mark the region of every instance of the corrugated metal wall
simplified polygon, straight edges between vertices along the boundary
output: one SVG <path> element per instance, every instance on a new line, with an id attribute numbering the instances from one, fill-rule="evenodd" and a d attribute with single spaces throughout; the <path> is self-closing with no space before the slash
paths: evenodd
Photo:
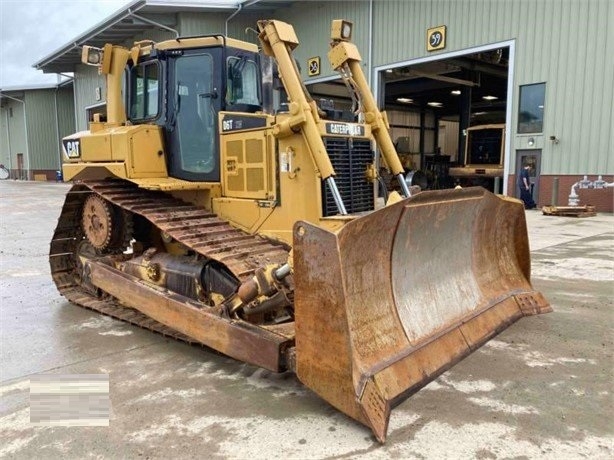
<path id="1" fill-rule="evenodd" d="M 175 36 L 172 32 L 164 30 L 150 30 L 145 32 L 134 37 L 134 38 L 123 43 L 124 47 L 131 48 L 135 42 L 143 40 L 152 40 L 156 42 L 163 41 L 175 38 Z"/>
<path id="2" fill-rule="evenodd" d="M 57 169 L 59 165 L 59 143 L 57 133 L 55 114 L 55 106 L 54 89 L 49 90 L 29 90 L 25 92 L 25 96 L 27 115 L 27 124 L 29 148 L 29 154 L 31 163 L 29 169 L 32 170 Z"/>
<path id="3" fill-rule="evenodd" d="M 257 21 L 264 19 L 272 19 L 276 15 L 272 12 L 262 11 L 255 13 L 243 10 L 228 23 L 228 35 L 233 38 L 260 45 L 257 34 Z"/>
<path id="4" fill-rule="evenodd" d="M 76 66 L 74 74 L 75 82 L 75 103 L 77 108 L 76 115 L 76 130 L 80 131 L 88 129 L 87 119 L 85 113 L 85 108 L 90 106 L 104 103 L 106 99 L 105 81 L 104 76 L 98 75 L 98 69 L 97 67 L 80 64 Z M 96 100 L 96 88 L 100 88 L 101 100 Z"/>
<path id="5" fill-rule="evenodd" d="M 8 111 L 5 107 L 0 107 L 0 164 L 4 165 L 8 168 L 10 163 L 9 162 L 9 147 L 8 124 L 7 119 Z"/>
<path id="6" fill-rule="evenodd" d="M 4 107 L 0 110 L 2 131 L 0 133 L 1 140 L 0 147 L 2 150 L 2 164 L 9 169 L 17 169 L 17 153 L 23 154 L 24 166 L 27 166 L 27 151 L 25 129 L 23 103 L 6 99 L 3 101 Z"/>
<path id="7" fill-rule="evenodd" d="M 69 135 L 75 132 L 75 126 L 74 95 L 72 86 L 67 86 L 58 90 L 58 118 L 60 138 L 58 142 L 58 148 L 61 149 L 61 138 Z"/>
<path id="8" fill-rule="evenodd" d="M 55 112 L 55 107 L 53 95 L 53 91 L 43 90 L 25 91 L 26 112 L 27 116 L 26 119 L 27 125 L 29 154 L 31 163 L 28 169 L 49 169 L 53 167 L 57 167 L 57 162 L 52 166 L 54 155 L 58 151 L 54 147 L 56 137 L 54 116 Z"/>
<path id="9" fill-rule="evenodd" d="M 225 24 L 225 20 L 231 14 L 220 13 L 206 14 L 178 13 L 178 29 L 182 36 L 187 36 L 201 34 L 205 35 L 214 34 L 224 34 Z"/>
<path id="10" fill-rule="evenodd" d="M 300 44 L 294 51 L 294 55 L 301 67 L 301 75 L 306 82 L 313 79 L 327 76 L 336 75 L 328 62 L 327 54 L 329 49 L 331 20 L 336 19 L 345 19 L 353 22 L 355 32 L 352 38 L 360 50 L 363 63 L 368 66 L 369 1 L 334 1 L 326 2 L 309 2 L 297 2 L 293 5 L 276 10 L 273 17 L 258 17 L 254 14 L 247 17 L 239 15 L 235 23 L 235 27 L 242 27 L 237 38 L 247 39 L 242 32 L 246 26 L 255 27 L 256 19 L 280 19 L 293 25 L 299 40 Z M 308 58 L 320 56 L 321 66 L 321 74 L 316 77 L 308 77 L 307 70 Z"/>
<path id="11" fill-rule="evenodd" d="M 294 25 L 301 44 L 294 53 L 301 65 L 303 78 L 309 82 L 306 69 L 308 57 L 321 56 L 321 77 L 334 74 L 327 61 L 330 20 L 344 18 L 354 22 L 354 40 L 358 46 L 368 73 L 369 45 L 373 49 L 373 66 L 386 65 L 475 47 L 515 39 L 515 69 L 513 78 L 511 142 L 512 151 L 526 147 L 526 137 L 516 135 L 517 108 L 520 85 L 546 81 L 546 95 L 543 136 L 537 138 L 536 146 L 542 149 L 542 174 L 614 174 L 614 117 L 612 112 L 614 104 L 614 3 L 610 0 L 511 0 L 503 1 L 475 0 L 373 0 L 373 41 L 369 44 L 370 1 L 299 2 L 278 9 L 274 14 L 243 11 L 229 22 L 229 36 L 255 42 L 255 35 L 245 32 L 245 27 L 255 27 L 256 19 L 273 16 Z M 177 23 L 181 35 L 223 33 L 228 13 L 205 14 L 179 13 Z M 83 107 L 94 104 L 95 86 L 105 87 L 94 67 L 78 66 L 76 86 L 78 113 L 82 115 Z M 445 51 L 426 53 L 426 28 L 445 24 L 447 28 L 447 45 Z M 86 129 L 84 115 L 78 117 L 78 129 Z M 554 134 L 560 141 L 557 145 L 547 139 Z"/>
<path id="12" fill-rule="evenodd" d="M 514 164 L 513 151 L 526 147 L 526 136 L 516 136 L 518 109 L 519 85 L 546 82 L 543 136 L 537 138 L 535 146 L 542 149 L 542 174 L 614 174 L 614 83 L 614 2 L 607 0 L 516 0 L 500 1 L 478 0 L 421 0 L 403 1 L 373 0 L 373 66 L 381 66 L 511 40 L 515 40 L 515 66 L 513 78 L 511 144 L 512 156 L 510 165 Z M 309 81 L 306 72 L 307 58 L 318 55 L 322 57 L 322 76 L 335 75 L 326 59 L 330 20 L 344 18 L 354 21 L 354 39 L 360 50 L 367 72 L 368 58 L 369 1 L 336 1 L 332 2 L 298 2 L 290 7 L 278 9 L 275 16 L 294 25 L 301 44 L 294 53 L 302 66 L 304 79 Z M 426 29 L 440 25 L 447 25 L 447 45 L 445 50 L 433 53 L 426 52 Z M 552 134 L 560 140 L 558 145 L 548 140 Z"/>
<path id="13" fill-rule="evenodd" d="M 459 122 L 439 121 L 438 146 L 442 152 L 439 153 L 446 155 L 450 155 L 452 161 L 457 161 L 456 155 L 458 150 Z"/>
<path id="14" fill-rule="evenodd" d="M 426 56 L 426 28 L 445 24 L 447 28 L 447 47 L 439 54 L 507 40 L 515 39 L 515 66 L 512 114 L 512 150 L 523 148 L 524 138 L 515 136 L 518 111 L 519 85 L 541 82 L 546 82 L 546 98 L 544 112 L 544 136 L 535 144 L 542 149 L 542 174 L 614 174 L 614 120 L 612 110 L 614 103 L 614 2 L 607 0 L 552 0 L 530 1 L 444 0 L 418 0 L 414 1 L 374 1 L 374 62 L 377 66 Z M 547 139 L 553 134 L 561 141 L 556 145 Z"/>
<path id="15" fill-rule="evenodd" d="M 57 111 L 58 115 L 56 120 L 56 109 L 55 88 L 35 90 L 25 90 L 21 95 L 26 104 L 26 112 L 28 144 L 26 148 L 26 131 L 24 126 L 23 104 L 15 101 L 7 101 L 0 112 L 0 147 L 1 151 L 0 160 L 7 168 L 17 169 L 17 154 L 22 152 L 24 161 L 24 168 L 31 170 L 57 170 L 60 164 L 60 140 L 58 136 L 58 129 L 61 137 L 69 134 L 75 131 L 74 116 L 74 106 L 71 86 L 61 88 L 57 92 Z M 11 155 L 9 159 L 9 143 Z M 12 117 L 9 110 L 12 109 Z"/>

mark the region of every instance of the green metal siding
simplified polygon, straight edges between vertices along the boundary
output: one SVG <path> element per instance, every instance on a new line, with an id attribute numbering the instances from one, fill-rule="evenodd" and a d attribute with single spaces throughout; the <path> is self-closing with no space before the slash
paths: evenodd
<path id="1" fill-rule="evenodd" d="M 62 138 L 74 133 L 76 131 L 75 122 L 74 99 L 74 95 L 72 86 L 68 87 L 62 88 L 57 92 L 57 108 L 59 132 L 59 139 L 57 143 L 59 151 L 61 153 L 61 140 Z"/>
<path id="2" fill-rule="evenodd" d="M 0 146 L 2 150 L 2 163 L 8 168 L 17 169 L 17 153 L 23 153 L 24 168 L 27 167 L 27 151 L 25 131 L 23 104 L 19 102 L 10 100 L 2 100 L 5 105 L 0 111 L 2 130 L 0 134 L 1 141 Z M 12 118 L 9 114 L 12 107 Z M 8 131 L 7 128 L 7 115 L 8 117 Z M 10 145 L 10 156 L 9 153 L 9 143 Z"/>
<path id="3" fill-rule="evenodd" d="M 88 130 L 88 123 L 86 115 L 86 107 L 105 103 L 106 97 L 105 81 L 104 76 L 98 74 L 98 67 L 80 64 L 75 67 L 74 79 L 75 77 L 75 103 L 77 108 L 76 115 L 76 125 L 77 131 Z M 100 88 L 101 100 L 96 100 L 96 88 Z"/>
<path id="4" fill-rule="evenodd" d="M 8 123 L 7 119 L 8 111 L 6 107 L 1 107 L 0 110 L 0 164 L 4 165 L 8 169 L 10 165 L 9 146 Z"/>
<path id="5" fill-rule="evenodd" d="M 54 89 L 49 90 L 33 90 L 25 92 L 29 154 L 31 165 L 30 163 L 29 170 L 57 169 L 59 160 L 59 144 L 57 136 L 55 112 Z"/>
<path id="6" fill-rule="evenodd" d="M 523 148 L 524 137 L 516 136 L 519 92 L 520 85 L 546 81 L 546 99 L 544 113 L 544 133 L 538 144 L 542 149 L 542 174 L 614 174 L 614 120 L 612 112 L 614 101 L 614 58 L 614 30 L 611 26 L 614 22 L 614 3 L 607 0 L 573 0 L 511 1 L 460 0 L 376 1 L 374 7 L 374 64 L 378 66 L 509 40 L 515 40 L 514 85 L 511 129 L 512 151 Z M 433 53 L 426 53 L 426 28 L 447 25 L 447 44 L 445 50 Z M 556 145 L 547 139 L 553 134 L 561 141 Z"/>
<path id="7" fill-rule="evenodd" d="M 224 34 L 225 24 L 226 19 L 231 14 L 221 13 L 198 14 L 188 13 L 178 13 L 178 30 L 182 36 L 218 34 Z"/>
<path id="8" fill-rule="evenodd" d="M 302 77 L 307 82 L 316 78 L 337 75 L 330 65 L 327 56 L 329 49 L 331 22 L 334 19 L 346 19 L 354 23 L 352 41 L 356 44 L 361 55 L 365 73 L 368 73 L 368 66 L 369 48 L 368 44 L 369 26 L 369 1 L 338 1 L 320 2 L 298 2 L 289 7 L 277 10 L 275 17 L 293 25 L 299 40 L 300 44 L 294 51 L 294 55 L 300 64 Z M 321 74 L 316 77 L 307 77 L 307 63 L 309 58 L 320 56 L 321 66 Z"/>
<path id="9" fill-rule="evenodd" d="M 135 42 L 143 40 L 151 40 L 157 42 L 163 41 L 175 38 L 175 34 L 169 31 L 163 30 L 151 30 L 135 36 L 132 40 L 123 43 L 124 47 L 131 48 Z"/>
<path id="10" fill-rule="evenodd" d="M 514 163 L 513 152 L 526 147 L 527 138 L 516 134 L 520 85 L 542 82 L 546 83 L 543 136 L 536 136 L 536 146 L 542 149 L 542 174 L 614 174 L 614 119 L 612 111 L 614 104 L 614 27 L 614 2 L 607 0 L 405 0 L 375 0 L 371 1 L 337 1 L 297 2 L 270 12 L 243 10 L 228 22 L 229 36 L 256 43 L 255 34 L 245 31 L 246 27 L 255 28 L 256 19 L 276 18 L 294 25 L 301 44 L 294 53 L 301 66 L 303 78 L 307 81 L 315 79 L 307 76 L 307 59 L 314 56 L 321 56 L 322 67 L 320 78 L 334 75 L 327 58 L 331 19 L 347 19 L 354 22 L 354 39 L 362 55 L 365 72 L 369 73 L 373 67 L 387 65 L 464 50 L 495 43 L 513 41 L 515 50 L 511 114 L 512 124 L 508 130 L 511 141 L 511 174 Z M 76 93 L 78 129 L 87 129 L 84 107 L 102 102 L 94 100 L 95 88 L 101 86 L 104 100 L 104 82 L 93 67 L 77 66 L 75 89 Z M 181 35 L 223 33 L 229 13 L 177 13 L 177 27 Z M 426 28 L 447 25 L 447 44 L 444 50 L 432 53 L 426 52 Z M 551 134 L 561 141 L 556 145 L 548 140 Z M 372 7 L 372 41 L 368 42 Z M 150 37 L 159 40 L 170 36 L 162 31 L 163 37 Z M 368 63 L 370 46 L 372 51 L 372 63 Z"/>
<path id="11" fill-rule="evenodd" d="M 251 13 L 243 10 L 239 15 L 235 16 L 228 24 L 228 36 L 240 40 L 256 44 L 256 45 L 260 46 L 257 33 L 257 20 L 277 18 L 272 12 L 261 11 L 257 13 Z M 278 11 L 283 11 L 286 9 L 281 9 Z"/>
<path id="12" fill-rule="evenodd" d="M 58 136 L 58 127 L 61 136 L 74 132 L 74 107 L 71 85 L 57 90 L 57 119 L 56 115 L 56 88 L 33 90 L 26 90 L 18 96 L 25 101 L 27 126 L 27 148 L 26 144 L 26 132 L 24 120 L 23 104 L 10 100 L 3 100 L 4 106 L 0 112 L 0 161 L 8 168 L 17 169 L 17 154 L 22 152 L 24 160 L 24 169 L 33 170 L 57 170 L 60 164 L 61 145 Z M 9 110 L 12 109 L 12 118 Z M 11 154 L 9 158 L 9 145 Z"/>
<path id="13" fill-rule="evenodd" d="M 526 136 L 516 135 L 520 85 L 546 82 L 546 95 L 543 136 L 537 136 L 536 146 L 542 148 L 542 174 L 614 174 L 614 120 L 612 109 L 614 102 L 614 27 L 614 2 L 607 0 L 499 0 L 409 0 L 403 1 L 373 0 L 373 67 L 403 62 L 510 40 L 515 40 L 515 54 L 511 113 L 512 125 L 508 131 L 511 138 L 511 152 L 526 147 Z M 291 6 L 277 10 L 274 16 L 294 25 L 301 44 L 294 53 L 301 65 L 303 78 L 308 82 L 306 63 L 309 57 L 322 56 L 322 76 L 335 75 L 328 63 L 327 57 L 330 20 L 344 18 L 354 22 L 354 40 L 357 44 L 368 72 L 369 1 L 333 1 L 327 2 L 298 2 Z M 426 29 L 441 25 L 447 25 L 447 43 L 444 51 L 426 52 Z M 558 145 L 548 141 L 550 134 L 560 139 Z"/>

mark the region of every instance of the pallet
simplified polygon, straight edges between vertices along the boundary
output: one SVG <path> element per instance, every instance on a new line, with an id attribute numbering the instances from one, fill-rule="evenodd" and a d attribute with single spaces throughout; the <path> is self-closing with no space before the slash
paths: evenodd
<path id="1" fill-rule="evenodd" d="M 553 216 L 580 217 L 593 217 L 597 215 L 595 210 L 595 206 L 588 205 L 584 206 L 544 206 L 542 209 L 543 215 Z"/>

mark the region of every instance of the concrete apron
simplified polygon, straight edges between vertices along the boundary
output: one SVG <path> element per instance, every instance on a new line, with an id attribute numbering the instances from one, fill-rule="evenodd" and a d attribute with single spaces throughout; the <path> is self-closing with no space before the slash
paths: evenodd
<path id="1" fill-rule="evenodd" d="M 305 388 L 290 374 L 278 375 L 240 363 L 206 349 L 185 345 L 69 304 L 58 294 L 50 278 L 47 259 L 48 246 L 67 185 L 5 181 L 0 182 L 0 279 L 1 283 L 0 360 L 0 456 L 20 458 L 44 457 L 191 457 L 204 455 L 214 458 L 321 458 L 337 456 L 379 458 L 503 458 L 520 456 L 551 458 L 585 457 L 606 459 L 614 456 L 613 395 L 614 216 L 604 214 L 584 219 L 543 216 L 539 211 L 527 211 L 532 257 L 532 280 L 536 289 L 542 291 L 553 305 L 554 313 L 521 320 L 392 411 L 387 443 L 381 446 L 365 427 L 342 415 Z M 30 377 L 37 374 L 110 374 L 110 422 L 108 427 L 38 427 L 30 424 Z"/>

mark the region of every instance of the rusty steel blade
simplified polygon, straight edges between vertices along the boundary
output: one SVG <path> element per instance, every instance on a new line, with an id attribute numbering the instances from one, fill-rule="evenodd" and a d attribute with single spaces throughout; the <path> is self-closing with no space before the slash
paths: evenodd
<path id="1" fill-rule="evenodd" d="M 296 223 L 294 231 L 295 299 L 297 376 L 305 384 L 338 409 L 371 428 L 379 441 L 385 440 L 391 408 L 523 316 L 551 311 L 548 301 L 530 285 L 530 258 L 524 208 L 517 200 L 496 196 L 480 187 L 466 189 L 424 192 L 349 223 L 335 234 L 305 222 Z"/>

